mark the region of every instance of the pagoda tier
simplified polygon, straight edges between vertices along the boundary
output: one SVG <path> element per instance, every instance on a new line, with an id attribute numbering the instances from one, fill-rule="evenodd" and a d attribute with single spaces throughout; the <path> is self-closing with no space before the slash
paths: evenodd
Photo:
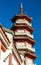
<path id="1" fill-rule="evenodd" d="M 26 56 L 32 58 L 33 60 L 38 57 L 37 56 L 37 55 L 34 54 L 30 52 L 26 52 L 25 55 Z"/>
<path id="2" fill-rule="evenodd" d="M 25 45 L 20 45 L 22 46 L 17 46 L 17 49 L 20 51 L 24 51 L 28 52 L 29 51 L 33 53 L 35 52 L 35 48 L 30 47 Z"/>
<path id="3" fill-rule="evenodd" d="M 25 14 L 21 15 L 22 14 L 18 15 L 18 14 L 11 19 L 13 23 L 18 19 L 25 19 L 29 22 L 31 22 L 32 18 L 30 18 L 26 15 Z"/>
<path id="4" fill-rule="evenodd" d="M 27 43 L 33 46 L 35 44 L 35 40 L 34 42 L 29 41 L 29 39 L 13 39 L 15 44 L 16 40 L 18 42 L 23 41 L 21 42 L 26 42 L 24 41 L 29 42 Z"/>
<path id="5" fill-rule="evenodd" d="M 22 51 L 26 50 L 25 51 L 35 52 L 35 48 L 32 48 L 32 47 L 34 43 L 28 39 L 24 40 L 25 39 L 14 39 L 14 43 L 16 44 L 18 50 L 24 50 Z"/>
<path id="6" fill-rule="evenodd" d="M 26 50 L 23 51 L 19 50 L 19 53 L 24 55 L 26 57 L 32 58 L 33 60 L 38 57 L 37 56 L 37 55 L 29 51 L 24 51 Z"/>
<path id="7" fill-rule="evenodd" d="M 18 40 L 26 40 L 30 42 L 31 43 L 35 43 L 35 41 L 28 36 L 27 37 L 22 35 L 23 36 L 14 36 L 14 41 L 15 39 Z"/>
<path id="8" fill-rule="evenodd" d="M 22 29 L 20 28 L 24 29 L 28 29 L 26 30 L 30 31 L 30 33 L 32 33 L 34 29 L 30 26 L 28 25 L 20 25 L 14 24 L 11 29 L 13 30 L 16 29 Z"/>

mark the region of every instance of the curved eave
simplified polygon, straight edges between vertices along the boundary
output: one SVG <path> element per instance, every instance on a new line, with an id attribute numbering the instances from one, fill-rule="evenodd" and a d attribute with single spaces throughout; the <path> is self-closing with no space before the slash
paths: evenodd
<path id="1" fill-rule="evenodd" d="M 24 40 L 23 41 L 25 42 L 26 41 L 33 46 L 35 43 L 28 41 L 30 40 L 24 39 L 14 39 L 15 42 L 18 41 L 16 42 Z"/>
<path id="2" fill-rule="evenodd" d="M 32 44 L 36 43 L 34 42 L 36 41 L 31 38 L 27 36 L 28 37 L 15 37 L 14 35 L 14 41 L 15 39 L 18 40 L 27 40 Z"/>
<path id="3" fill-rule="evenodd" d="M 13 31 L 9 29 L 5 28 L 3 28 L 4 31 L 12 34 L 13 36 Z"/>
<path id="4" fill-rule="evenodd" d="M 9 43 L 10 43 L 10 42 L 6 34 L 5 33 L 5 32 L 1 25 L 0 24 L 1 29 L 3 32 L 5 36 Z M 8 45 L 9 45 L 9 44 L 8 43 Z"/>
<path id="5" fill-rule="evenodd" d="M 26 15 L 18 15 L 14 16 L 11 20 L 13 22 L 14 22 L 18 19 L 25 19 L 30 22 L 32 19 Z"/>
<path id="6" fill-rule="evenodd" d="M 1 43 L 2 41 L 1 47 L 3 51 L 6 51 L 7 48 L 2 39 L 0 37 Z"/>
<path id="7" fill-rule="evenodd" d="M 32 58 L 33 60 L 38 57 L 37 56 L 37 55 L 33 53 L 29 52 L 27 52 L 26 51 L 25 56 Z"/>
<path id="8" fill-rule="evenodd" d="M 27 25 L 13 25 L 13 27 L 11 29 L 13 30 L 19 28 L 24 28 L 25 30 L 25 28 L 32 33 L 34 30 L 31 26 Z"/>

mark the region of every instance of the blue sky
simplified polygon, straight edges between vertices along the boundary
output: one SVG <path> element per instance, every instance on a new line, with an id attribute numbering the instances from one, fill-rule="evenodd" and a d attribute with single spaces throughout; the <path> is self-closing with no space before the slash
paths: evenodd
<path id="1" fill-rule="evenodd" d="M 25 13 L 29 16 L 32 17 L 32 22 L 31 20 L 32 26 L 34 29 L 34 33 L 33 31 L 34 38 L 36 41 L 36 42 L 34 46 L 36 50 L 36 52 L 35 52 L 38 56 L 38 57 L 35 61 L 35 62 L 37 65 L 41 65 L 41 0 L 0 0 L 0 23 L 1 23 L 3 27 L 10 28 L 12 23 L 10 19 L 15 15 L 20 13 L 19 8 L 20 10 L 20 3 L 22 2 L 23 3 L 23 7 L 24 13 Z"/>

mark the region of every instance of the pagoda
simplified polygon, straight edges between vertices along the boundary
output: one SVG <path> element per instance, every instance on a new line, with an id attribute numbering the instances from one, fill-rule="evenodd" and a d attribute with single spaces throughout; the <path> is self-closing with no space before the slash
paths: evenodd
<path id="1" fill-rule="evenodd" d="M 35 40 L 33 40 L 33 36 L 32 33 L 34 30 L 32 27 L 31 23 L 30 23 L 32 20 L 33 19 L 27 16 L 27 15 L 23 13 L 23 7 L 21 2 L 20 12 L 19 16 L 17 13 L 16 16 L 14 16 L 11 20 L 13 24 L 11 28 L 13 30 L 14 34 L 13 41 L 16 46 L 21 57 L 23 62 L 23 65 L 36 65 L 34 64 L 34 60 L 37 56 L 38 55 L 34 54 L 35 52 L 35 48 L 33 48 L 33 46 L 35 42 Z"/>

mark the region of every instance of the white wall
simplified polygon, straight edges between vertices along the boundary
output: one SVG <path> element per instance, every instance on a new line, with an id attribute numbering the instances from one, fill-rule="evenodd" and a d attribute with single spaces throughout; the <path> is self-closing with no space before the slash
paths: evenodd
<path id="1" fill-rule="evenodd" d="M 8 57 L 7 60 L 5 62 L 3 61 L 4 57 L 5 56 L 3 51 L 1 49 L 1 56 L 0 61 L 0 65 L 8 65 L 9 61 L 8 62 Z"/>
<path id="2" fill-rule="evenodd" d="M 17 63 L 16 59 L 12 56 L 12 61 L 13 65 L 17 65 Z"/>
<path id="3" fill-rule="evenodd" d="M 5 32 L 10 42 L 13 42 L 13 35 L 11 33 Z"/>

